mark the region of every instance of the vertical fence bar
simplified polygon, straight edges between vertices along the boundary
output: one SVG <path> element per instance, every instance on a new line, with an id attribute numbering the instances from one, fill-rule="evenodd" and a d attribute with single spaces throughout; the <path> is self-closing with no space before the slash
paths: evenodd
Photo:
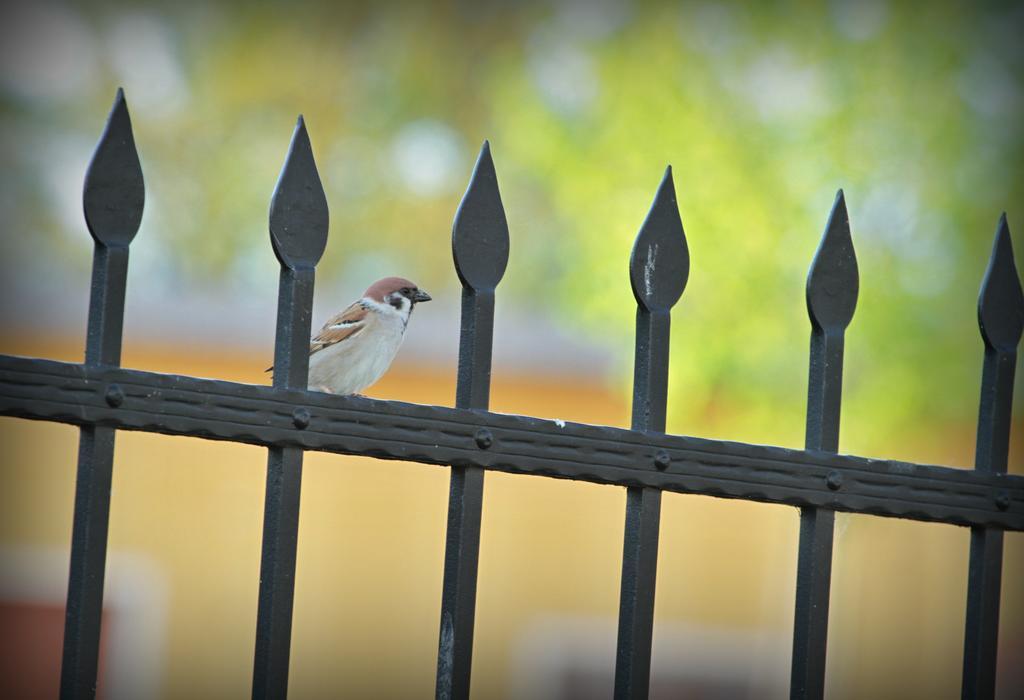
<path id="1" fill-rule="evenodd" d="M 833 452 L 838 451 L 845 331 L 854 314 L 859 290 L 859 276 L 843 191 L 839 190 L 822 238 L 811 266 L 806 287 L 807 307 L 812 326 L 805 442 L 805 449 Z M 822 698 L 824 688 L 833 538 L 834 511 L 806 506 L 801 511 L 790 695 L 794 698 Z M 827 478 L 828 488 L 841 489 L 840 474 L 830 474 Z"/>
<path id="2" fill-rule="evenodd" d="M 649 212 L 635 241 L 630 260 L 631 284 L 637 303 L 632 429 L 664 433 L 666 418 L 669 351 L 670 311 L 684 291 L 689 275 L 689 253 L 678 209 L 670 166 L 666 171 Z M 632 487 L 627 489 L 627 498 L 615 678 L 615 698 L 647 698 L 649 686 L 661 497 L 661 492 L 653 488 Z M 651 463 L 660 470 L 668 467 L 668 456 L 658 453 Z"/>
<path id="3" fill-rule="evenodd" d="M 85 365 L 120 365 L 129 246 L 140 226 L 144 202 L 144 182 L 123 91 L 119 89 L 102 135 L 85 176 L 83 206 L 87 225 L 95 243 L 88 318 Z M 115 431 L 107 426 L 81 427 L 77 473 L 60 688 L 61 698 L 88 698 L 95 697 L 97 677 Z M 109 386 L 106 401 L 117 406 L 124 397 L 117 385 Z"/>
<path id="4" fill-rule="evenodd" d="M 1015 264 L 1007 221 L 1004 213 L 999 222 L 991 257 L 981 288 L 978 305 L 979 324 L 985 347 L 976 448 L 975 468 L 983 473 L 1006 474 L 1011 422 L 1012 400 L 1017 347 L 1024 327 L 1024 298 Z M 995 528 L 973 527 L 971 533 L 962 687 L 962 698 L 994 698 L 995 686 L 1003 543 L 1003 531 Z M 1008 497 L 996 504 L 1010 503 Z"/>
<path id="5" fill-rule="evenodd" d="M 486 409 L 489 403 L 495 290 L 505 271 L 509 252 L 509 233 L 489 146 L 485 141 L 479 155 L 470 183 L 457 211 L 453 226 L 452 247 L 455 267 L 463 287 L 460 345 L 456 400 L 456 407 Z M 468 698 L 470 685 L 484 474 L 479 467 L 452 467 L 451 472 L 440 627 L 435 694 L 437 698 Z M 490 435 L 479 434 L 476 442 L 482 450 L 490 445 Z"/>
<path id="6" fill-rule="evenodd" d="M 308 381 L 308 360 L 315 267 L 326 247 L 328 224 L 328 206 L 314 160 L 304 121 L 300 115 L 294 132 L 287 157 L 271 200 L 269 226 L 273 247 L 281 265 L 274 362 L 273 387 L 278 388 L 306 389 Z M 252 696 L 256 698 L 285 698 L 287 691 L 303 450 L 290 447 L 273 447 L 268 449 L 268 459 L 259 596 Z"/>

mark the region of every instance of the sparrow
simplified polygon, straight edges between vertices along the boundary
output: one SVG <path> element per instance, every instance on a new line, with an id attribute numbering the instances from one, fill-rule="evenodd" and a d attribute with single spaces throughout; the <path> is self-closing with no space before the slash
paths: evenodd
<path id="1" fill-rule="evenodd" d="M 375 383 L 388 369 L 397 353 L 402 341 L 415 304 L 432 300 L 431 296 L 409 280 L 399 277 L 386 277 L 372 284 L 359 299 L 329 319 L 311 340 L 309 362 L 308 389 L 342 395 L 357 394 Z"/>

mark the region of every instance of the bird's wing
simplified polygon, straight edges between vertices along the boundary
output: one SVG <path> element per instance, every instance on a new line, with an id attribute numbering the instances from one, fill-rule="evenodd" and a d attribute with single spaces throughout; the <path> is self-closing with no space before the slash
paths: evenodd
<path id="1" fill-rule="evenodd" d="M 363 305 L 362 301 L 357 301 L 339 313 L 329 319 L 311 341 L 310 350 L 311 356 L 317 352 L 353 337 L 365 328 L 368 312 L 367 307 Z"/>
<path id="2" fill-rule="evenodd" d="M 354 303 L 328 320 L 312 340 L 310 346 L 310 355 L 355 336 L 365 327 L 368 310 L 361 300 Z M 264 371 L 269 372 L 273 371 L 273 365 Z"/>

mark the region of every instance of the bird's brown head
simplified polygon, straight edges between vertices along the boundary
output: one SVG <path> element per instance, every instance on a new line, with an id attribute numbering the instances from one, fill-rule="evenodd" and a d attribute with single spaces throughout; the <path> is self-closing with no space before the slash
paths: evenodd
<path id="1" fill-rule="evenodd" d="M 399 277 L 386 277 L 372 284 L 364 293 L 364 297 L 380 303 L 388 304 L 399 310 L 407 309 L 411 310 L 416 303 L 430 301 L 432 297 L 426 292 L 418 288 L 416 284 L 407 279 Z"/>

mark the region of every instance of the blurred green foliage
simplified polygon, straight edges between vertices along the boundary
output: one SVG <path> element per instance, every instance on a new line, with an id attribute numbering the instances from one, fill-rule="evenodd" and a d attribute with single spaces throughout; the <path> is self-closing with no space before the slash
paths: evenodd
<path id="1" fill-rule="evenodd" d="M 498 303 L 544 308 L 591 342 L 606 345 L 624 358 L 615 380 L 628 384 L 634 308 L 626 267 L 629 249 L 666 164 L 671 162 L 692 257 L 691 282 L 674 315 L 670 430 L 796 444 L 802 435 L 808 325 L 802 299 L 804 277 L 837 187 L 845 188 L 861 272 L 861 301 L 847 340 L 846 425 L 858 428 L 842 446 L 878 449 L 910 434 L 921 436 L 975 420 L 981 349 L 973 310 L 997 217 L 1007 209 L 1012 230 L 1022 225 L 1022 9 L 1017 3 L 876 3 L 588 3 L 524 4 L 461 2 L 359 6 L 349 3 L 97 3 L 51 7 L 50 29 L 33 39 L 31 12 L 17 17 L 1 98 L 5 273 L 42 246 L 69 265 L 87 265 L 87 242 L 73 206 L 54 206 L 57 185 L 71 187 L 73 196 L 116 84 L 125 87 L 147 178 L 147 217 L 133 251 L 167 290 L 198 285 L 238 292 L 273 283 L 275 266 L 266 235 L 266 208 L 297 112 L 304 112 L 331 206 L 332 234 L 319 279 L 372 278 L 377 272 L 407 274 L 429 288 L 455 289 L 447 237 L 452 216 L 482 139 L 490 138 L 512 233 L 512 258 Z M 26 83 L 47 73 L 30 62 L 61 51 L 69 36 L 83 48 L 69 59 L 82 78 L 57 90 Z"/>

